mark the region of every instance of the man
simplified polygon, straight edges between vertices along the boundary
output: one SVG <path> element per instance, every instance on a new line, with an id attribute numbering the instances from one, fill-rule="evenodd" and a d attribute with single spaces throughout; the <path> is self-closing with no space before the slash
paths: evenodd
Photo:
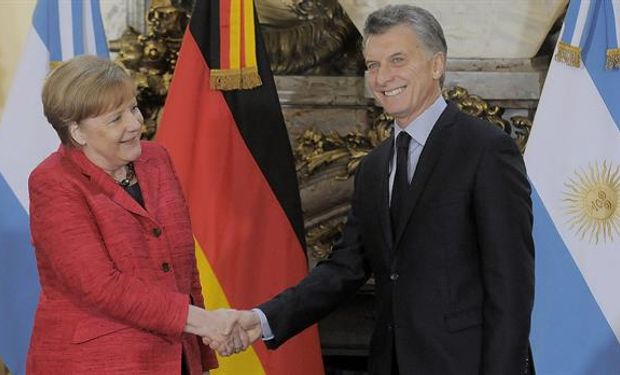
<path id="1" fill-rule="evenodd" d="M 394 137 L 381 144 L 362 161 L 356 176 L 352 206 L 341 240 L 335 247 L 330 259 L 317 265 L 303 281 L 262 305 L 253 313 L 245 313 L 241 322 L 254 340 L 261 332 L 269 348 L 276 348 L 292 336 L 321 319 L 349 297 L 373 275 L 376 283 L 377 319 L 369 353 L 369 374 L 467 375 L 472 374 L 528 374 L 533 371 L 528 341 L 534 287 L 532 225 L 530 190 L 521 156 L 513 140 L 499 129 L 463 113 L 442 99 L 441 89 L 446 63 L 446 44 L 441 27 L 431 14 L 416 6 L 400 5 L 384 7 L 368 16 L 364 30 L 364 52 L 368 73 L 368 84 L 376 99 L 395 120 Z"/>

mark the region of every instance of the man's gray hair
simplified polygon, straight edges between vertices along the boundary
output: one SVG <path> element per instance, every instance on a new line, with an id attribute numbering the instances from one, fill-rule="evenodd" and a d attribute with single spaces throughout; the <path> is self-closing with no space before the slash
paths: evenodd
<path id="1" fill-rule="evenodd" d="M 365 40 L 371 35 L 376 35 L 384 33 L 390 28 L 401 24 L 408 25 L 432 57 L 435 53 L 441 52 L 447 56 L 447 47 L 442 27 L 433 15 L 425 9 L 416 6 L 408 5 L 388 5 L 371 13 L 366 20 L 363 32 Z"/>
<path id="2" fill-rule="evenodd" d="M 399 25 L 408 25 L 422 44 L 430 57 L 437 53 L 442 52 L 447 59 L 447 46 L 442 27 L 433 15 L 425 9 L 416 6 L 401 4 L 403 5 L 389 5 L 372 12 L 367 18 L 363 29 L 364 47 L 369 36 L 382 34 L 392 27 Z M 444 77 L 443 74 L 439 82 L 443 86 Z"/>

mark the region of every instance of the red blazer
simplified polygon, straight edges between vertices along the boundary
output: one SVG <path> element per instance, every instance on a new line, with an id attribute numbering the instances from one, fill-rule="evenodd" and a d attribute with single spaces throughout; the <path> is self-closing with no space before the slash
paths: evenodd
<path id="1" fill-rule="evenodd" d="M 146 208 L 142 207 L 107 174 L 89 161 L 80 150 L 62 146 L 39 165 L 32 173 L 29 180 L 31 229 L 42 290 L 36 313 L 27 361 L 27 374 L 181 374 L 182 350 L 185 354 L 192 375 L 218 367 L 214 353 L 195 336 L 183 333 L 189 304 L 204 306 L 196 265 L 193 239 L 187 206 L 169 158 L 163 146 L 143 141 L 141 156 L 134 164 Z"/>

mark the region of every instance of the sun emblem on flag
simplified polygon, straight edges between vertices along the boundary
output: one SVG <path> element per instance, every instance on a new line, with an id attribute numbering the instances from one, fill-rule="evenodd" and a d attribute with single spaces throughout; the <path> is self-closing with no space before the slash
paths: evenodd
<path id="1" fill-rule="evenodd" d="M 597 161 L 593 167 L 590 163 L 587 170 L 575 171 L 574 176 L 568 178 L 568 182 L 564 184 L 567 189 L 564 193 L 564 201 L 569 219 L 570 229 L 583 240 L 587 238 L 592 243 L 597 244 L 601 241 L 614 242 L 614 234 L 620 236 L 620 211 L 618 207 L 620 198 L 620 167 L 604 161 L 601 166 Z"/>

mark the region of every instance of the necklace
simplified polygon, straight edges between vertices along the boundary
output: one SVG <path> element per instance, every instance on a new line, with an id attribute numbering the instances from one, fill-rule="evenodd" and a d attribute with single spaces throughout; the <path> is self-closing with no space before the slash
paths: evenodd
<path id="1" fill-rule="evenodd" d="M 135 172 L 133 162 L 131 162 L 126 165 L 126 177 L 121 180 L 116 182 L 120 185 L 120 186 L 125 187 L 129 186 L 135 176 Z"/>

